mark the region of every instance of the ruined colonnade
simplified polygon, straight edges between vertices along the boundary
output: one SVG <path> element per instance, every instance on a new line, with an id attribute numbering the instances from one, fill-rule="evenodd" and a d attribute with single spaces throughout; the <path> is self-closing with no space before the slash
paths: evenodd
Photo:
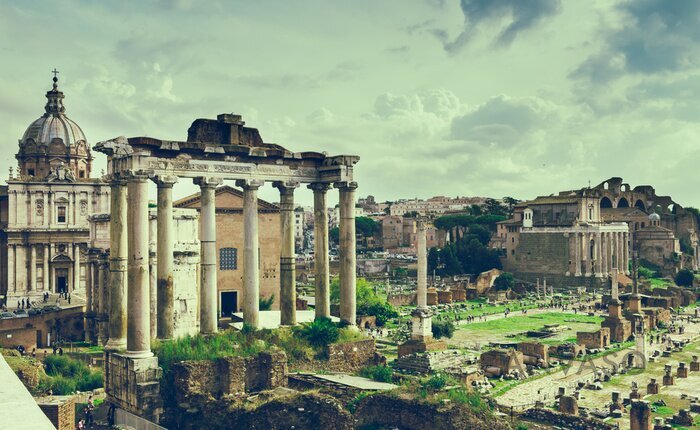
<path id="1" fill-rule="evenodd" d="M 174 330 L 173 307 L 173 186 L 177 181 L 176 176 L 128 172 L 111 175 L 112 197 L 110 232 L 110 300 L 108 349 L 116 350 L 125 348 L 134 357 L 149 356 L 151 335 L 148 258 L 148 180 L 157 183 L 157 255 L 157 338 L 172 339 Z M 223 183 L 221 179 L 209 177 L 194 178 L 201 191 L 200 226 L 201 257 L 200 284 L 200 332 L 212 333 L 217 331 L 217 261 L 215 203 L 215 188 Z M 265 183 L 260 180 L 237 180 L 235 184 L 244 190 L 244 264 L 243 268 L 244 290 L 243 314 L 245 323 L 259 328 L 259 253 L 257 191 Z M 355 219 L 354 211 L 356 182 L 335 182 L 335 186 L 340 193 L 341 320 L 353 326 L 356 318 L 355 299 Z M 273 182 L 274 186 L 280 190 L 280 203 L 282 244 L 280 252 L 280 285 L 281 325 L 296 325 L 296 308 L 295 261 L 293 235 L 294 190 L 300 185 L 295 182 Z M 326 195 L 332 184 L 312 183 L 308 185 L 314 194 L 314 212 L 318 215 L 315 226 L 316 240 L 316 317 L 330 317 L 328 235 Z"/>
<path id="2" fill-rule="evenodd" d="M 587 276 L 604 277 L 616 271 L 629 274 L 628 264 L 629 258 L 629 233 L 622 231 L 576 231 L 569 233 L 569 242 L 574 276 Z"/>

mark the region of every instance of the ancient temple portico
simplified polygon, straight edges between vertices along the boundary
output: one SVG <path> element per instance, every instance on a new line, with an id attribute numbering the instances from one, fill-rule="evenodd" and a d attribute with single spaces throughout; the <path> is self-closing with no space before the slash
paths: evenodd
<path id="1" fill-rule="evenodd" d="M 171 251 L 172 227 L 172 193 L 178 182 L 190 179 L 201 188 L 200 233 L 201 253 L 200 302 L 201 332 L 207 333 L 215 332 L 217 327 L 215 188 L 227 181 L 234 181 L 244 192 L 244 222 L 245 242 L 243 260 L 244 298 L 244 321 L 254 327 L 258 326 L 259 277 L 259 252 L 257 214 L 257 194 L 259 189 L 269 183 L 280 191 L 281 234 L 280 271 L 282 324 L 295 324 L 296 309 L 292 214 L 294 203 L 294 195 L 300 184 L 307 184 L 314 194 L 315 210 L 320 214 L 325 213 L 326 195 L 331 188 L 338 189 L 340 198 L 341 320 L 350 325 L 355 325 L 355 235 L 354 212 L 356 183 L 353 179 L 353 167 L 359 158 L 355 156 L 329 156 L 315 152 L 294 153 L 274 144 L 264 143 L 256 129 L 245 127 L 239 115 L 222 114 L 215 120 L 196 120 L 188 132 L 188 141 L 176 142 L 140 137 L 127 139 L 122 137 L 96 145 L 95 149 L 109 155 L 108 179 L 112 187 L 112 215 L 111 290 L 118 293 L 110 295 L 110 344 L 123 345 L 122 338 L 126 337 L 129 352 L 144 353 L 150 348 L 146 339 L 148 318 L 141 315 L 148 312 L 147 280 L 147 243 L 141 237 L 147 237 L 147 198 L 149 181 L 156 182 L 158 191 L 158 245 L 160 254 Z M 328 228 L 319 215 L 316 230 L 317 285 L 318 316 L 328 316 Z M 167 258 L 158 258 L 158 296 L 166 298 L 172 289 L 172 266 Z M 158 305 L 158 338 L 170 338 L 172 332 L 167 315 L 172 313 L 172 300 L 162 300 L 164 305 Z M 126 199 L 128 203 L 128 220 L 124 220 Z M 120 322 L 126 319 L 127 336 Z M 124 237 L 130 238 L 124 248 Z M 128 273 L 123 277 L 125 265 Z"/>
<path id="2" fill-rule="evenodd" d="M 157 360 L 151 352 L 151 316 L 149 284 L 149 219 L 148 200 L 149 182 L 156 182 L 158 195 L 157 226 L 157 338 L 172 338 L 173 250 L 172 189 L 188 178 L 201 188 L 199 239 L 201 245 L 199 291 L 200 332 L 205 333 L 217 332 L 217 266 L 215 188 L 230 180 L 243 190 L 244 245 L 243 266 L 243 317 L 245 323 L 255 328 L 259 327 L 259 293 L 260 287 L 258 209 L 257 190 L 269 183 L 280 191 L 281 234 L 280 265 L 281 324 L 288 325 L 296 324 L 296 312 L 293 217 L 294 193 L 302 183 L 314 192 L 316 223 L 317 316 L 329 316 L 328 227 L 325 217 L 327 191 L 336 187 L 340 197 L 340 272 L 341 320 L 348 325 L 355 326 L 356 267 L 354 206 L 357 183 L 353 181 L 353 168 L 360 157 L 346 155 L 330 156 L 317 152 L 292 152 L 278 145 L 263 142 L 257 129 L 245 127 L 240 115 L 222 114 L 216 120 L 198 119 L 189 127 L 187 141 L 177 142 L 144 137 L 128 138 L 121 137 L 96 144 L 95 150 L 108 155 L 108 179 L 112 189 L 110 236 L 109 334 L 105 370 L 106 387 L 112 401 L 135 413 L 158 419 L 159 407 L 140 395 L 157 388 Z"/>

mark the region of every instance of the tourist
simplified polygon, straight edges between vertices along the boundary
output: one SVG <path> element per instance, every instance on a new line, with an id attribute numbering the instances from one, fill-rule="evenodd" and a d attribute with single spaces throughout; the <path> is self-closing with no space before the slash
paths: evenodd
<path id="1" fill-rule="evenodd" d="M 85 428 L 85 421 L 86 420 L 82 419 L 78 422 L 77 427 L 77 429 L 80 430 L 84 430 Z"/>
<path id="2" fill-rule="evenodd" d="M 62 347 L 59 347 L 58 350 L 59 356 L 62 356 L 63 355 L 63 351 Z"/>

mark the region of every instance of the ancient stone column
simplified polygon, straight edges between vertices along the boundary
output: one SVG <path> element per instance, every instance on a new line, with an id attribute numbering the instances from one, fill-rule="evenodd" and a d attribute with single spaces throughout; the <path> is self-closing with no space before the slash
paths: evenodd
<path id="1" fill-rule="evenodd" d="M 148 357 L 152 356 L 150 348 L 150 301 L 149 274 L 149 221 L 148 198 L 148 176 L 133 171 L 127 181 L 129 207 L 127 215 L 128 229 L 128 288 L 127 297 L 128 309 L 127 316 L 128 320 L 127 329 L 127 354 L 133 357 Z"/>
<path id="2" fill-rule="evenodd" d="M 612 300 L 616 301 L 619 300 L 619 291 L 618 286 L 617 271 L 615 270 L 610 274 L 611 278 L 611 296 Z"/>
<path id="3" fill-rule="evenodd" d="M 15 272 L 16 274 L 15 265 L 15 245 L 8 245 L 7 249 L 8 259 L 7 267 L 8 283 L 7 291 L 16 291 L 16 283 Z M 10 303 L 8 303 L 9 308 Z"/>
<path id="4" fill-rule="evenodd" d="M 315 317 L 319 318 L 323 317 L 330 318 L 329 264 L 329 236 L 326 194 L 331 184 L 321 183 L 314 183 L 307 186 L 313 191 L 314 199 L 314 233 L 315 237 L 314 244 L 315 293 Z"/>
<path id="5" fill-rule="evenodd" d="M 607 276 L 609 272 L 609 265 L 608 267 L 609 259 L 609 234 L 604 232 L 600 234 L 601 240 L 601 245 L 602 249 L 601 258 L 601 272 L 602 276 Z"/>
<path id="6" fill-rule="evenodd" d="M 73 265 L 73 284 L 72 291 L 76 291 L 80 289 L 80 244 L 74 244 L 73 249 L 73 260 L 74 258 Z"/>
<path id="7" fill-rule="evenodd" d="M 357 188 L 357 182 L 338 182 L 335 186 L 339 189 L 340 199 L 339 198 L 340 218 L 340 245 L 339 249 L 340 257 L 340 320 L 351 327 L 356 325 L 356 233 L 355 222 L 355 191 Z"/>
<path id="8" fill-rule="evenodd" d="M 37 287 L 36 288 L 37 282 L 37 253 L 35 245 L 29 245 L 30 251 L 29 281 L 28 291 L 36 291 Z"/>
<path id="9" fill-rule="evenodd" d="M 583 259 L 582 259 L 585 269 L 585 276 L 591 276 L 591 272 L 590 251 L 590 239 L 589 235 L 584 233 L 582 236 L 582 244 L 583 254 L 582 252 Z"/>
<path id="10" fill-rule="evenodd" d="M 217 280 L 216 215 L 215 188 L 222 183 L 222 179 L 202 177 L 195 179 L 194 183 L 200 186 L 201 197 L 200 220 L 200 233 L 201 251 L 200 264 L 201 268 L 200 277 L 200 333 L 216 333 L 218 326 L 218 319 Z"/>
<path id="11" fill-rule="evenodd" d="M 581 240 L 581 235 L 577 232 L 574 237 L 575 247 L 575 256 L 574 254 L 575 262 L 575 276 L 582 276 L 581 265 L 581 247 L 582 249 Z"/>
<path id="12" fill-rule="evenodd" d="M 281 325 L 296 325 L 296 304 L 295 259 L 294 236 L 295 227 L 294 208 L 294 189 L 298 186 L 298 182 L 275 182 L 273 185 L 280 191 L 280 235 L 281 239 L 280 262 L 280 299 Z"/>
<path id="13" fill-rule="evenodd" d="M 624 248 L 623 243 L 624 234 L 621 232 L 617 232 L 617 268 L 619 269 L 619 273 L 624 273 L 625 269 L 624 264 L 624 259 L 623 252 Z"/>
<path id="14" fill-rule="evenodd" d="M 425 220 L 419 218 L 418 222 L 417 241 L 417 307 L 421 309 L 427 308 L 427 245 Z"/>
<path id="15" fill-rule="evenodd" d="M 623 251 L 622 255 L 623 259 L 623 269 L 625 274 L 628 275 L 630 274 L 629 267 L 629 255 L 630 257 L 629 248 L 629 233 L 623 233 Z"/>
<path id="16" fill-rule="evenodd" d="M 98 339 L 103 346 L 109 338 L 109 326 L 103 319 L 108 310 L 107 306 L 110 302 L 111 291 L 109 278 L 110 270 L 109 262 L 101 262 L 100 267 L 100 272 L 98 296 L 99 300 L 98 311 L 100 315 L 100 321 L 98 333 Z"/>
<path id="17" fill-rule="evenodd" d="M 596 233 L 595 236 L 595 277 L 602 277 L 602 242 L 601 233 Z"/>
<path id="18" fill-rule="evenodd" d="M 44 291 L 50 291 L 51 286 L 50 281 L 49 267 L 50 247 L 48 244 L 44 244 L 43 261 L 43 287 L 42 285 Z"/>
<path id="19" fill-rule="evenodd" d="M 174 242 L 173 209 L 172 189 L 177 180 L 177 176 L 157 176 L 155 180 L 157 187 L 157 338 L 162 339 L 171 339 L 174 335 L 174 305 L 173 276 L 174 262 L 173 258 Z"/>
<path id="20" fill-rule="evenodd" d="M 243 313 L 244 323 L 259 329 L 259 248 L 258 225 L 258 212 L 257 191 L 264 181 L 252 180 L 237 180 L 235 184 L 244 190 L 243 214 L 244 216 L 244 269 L 243 273 L 244 299 Z"/>
<path id="21" fill-rule="evenodd" d="M 120 350 L 126 348 L 127 324 L 126 315 L 127 311 L 126 270 L 128 250 L 127 239 L 127 189 L 125 181 L 117 177 L 111 177 L 110 228 L 109 277 L 109 340 L 105 346 L 105 350 Z"/>

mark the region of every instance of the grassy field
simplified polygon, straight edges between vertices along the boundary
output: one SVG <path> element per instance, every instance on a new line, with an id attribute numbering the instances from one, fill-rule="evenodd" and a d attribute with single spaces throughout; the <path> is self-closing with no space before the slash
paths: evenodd
<path id="1" fill-rule="evenodd" d="M 568 328 L 549 338 L 542 339 L 543 343 L 561 342 L 574 339 L 577 331 L 596 331 L 603 318 L 598 316 L 576 315 L 568 313 L 550 312 L 535 315 L 520 315 L 483 322 L 459 325 L 453 337 L 449 342 L 458 345 L 468 341 L 484 344 L 491 342 L 504 342 L 508 341 L 517 342 L 529 339 L 536 340 L 525 336 L 525 331 L 538 330 L 549 324 L 559 324 Z"/>

